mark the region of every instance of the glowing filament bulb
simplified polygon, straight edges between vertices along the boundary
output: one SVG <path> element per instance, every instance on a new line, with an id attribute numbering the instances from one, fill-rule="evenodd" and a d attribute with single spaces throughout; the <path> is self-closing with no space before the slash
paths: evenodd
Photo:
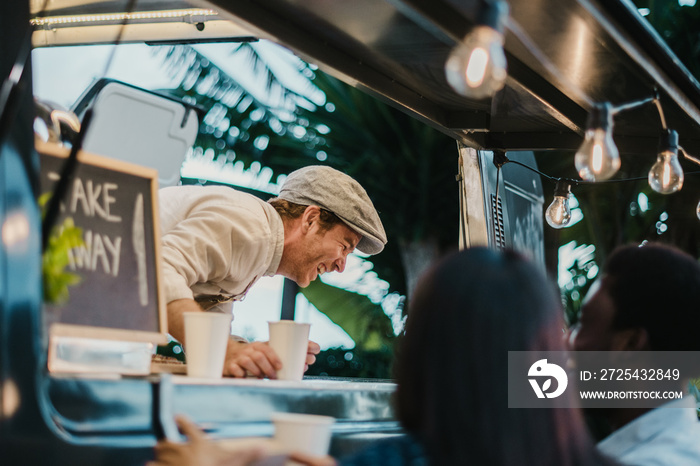
<path id="1" fill-rule="evenodd" d="M 666 130 L 662 136 L 660 142 L 660 150 L 656 162 L 649 171 L 648 180 L 650 186 L 653 190 L 662 194 L 669 194 L 677 191 L 681 189 L 684 181 L 684 174 L 678 159 L 678 134 L 673 130 Z"/>
<path id="2" fill-rule="evenodd" d="M 592 166 L 594 172 L 600 172 L 603 166 L 603 148 L 600 142 L 596 142 L 593 147 Z"/>
<path id="3" fill-rule="evenodd" d="M 618 150 L 612 138 L 612 108 L 609 104 L 605 103 L 594 106 L 589 115 L 584 141 L 575 155 L 575 166 L 581 178 L 587 181 L 599 181 L 611 178 L 619 169 L 621 163 Z"/>
<path id="4" fill-rule="evenodd" d="M 474 49 L 469 59 L 466 72 L 467 85 L 472 88 L 478 87 L 482 84 L 485 77 L 489 56 L 488 52 L 483 47 L 479 47 Z"/>
<path id="5" fill-rule="evenodd" d="M 556 186 L 554 193 L 554 199 L 546 211 L 545 216 L 547 222 L 552 228 L 559 229 L 566 227 L 570 222 L 571 218 L 571 214 L 569 202 L 570 190 L 571 186 L 566 182 L 559 181 Z"/>
<path id="6" fill-rule="evenodd" d="M 652 167 L 649 173 L 649 185 L 655 191 L 664 194 L 669 194 L 677 191 L 681 189 L 684 181 L 684 175 L 678 160 L 677 154 L 668 151 L 664 151 L 658 155 L 657 161 Z"/>
<path id="7" fill-rule="evenodd" d="M 458 93 L 471 99 L 479 99 L 491 96 L 505 85 L 507 74 L 505 53 L 503 48 L 505 23 L 508 15 L 508 3 L 501 0 L 485 1 L 477 14 L 476 24 L 463 39 L 452 50 L 445 64 L 445 77 L 448 84 Z"/>

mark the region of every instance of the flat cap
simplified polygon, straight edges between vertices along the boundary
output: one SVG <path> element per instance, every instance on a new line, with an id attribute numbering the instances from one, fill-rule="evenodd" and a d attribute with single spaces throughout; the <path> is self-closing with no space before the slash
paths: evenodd
<path id="1" fill-rule="evenodd" d="M 335 214 L 353 230 L 362 236 L 357 246 L 358 250 L 366 254 L 376 254 L 382 251 L 387 241 L 386 234 L 378 214 L 372 202 L 364 189 L 356 180 L 344 173 L 327 166 L 313 165 L 296 170 L 289 174 L 282 186 L 278 197 L 293 203 L 304 205 L 316 205 Z"/>

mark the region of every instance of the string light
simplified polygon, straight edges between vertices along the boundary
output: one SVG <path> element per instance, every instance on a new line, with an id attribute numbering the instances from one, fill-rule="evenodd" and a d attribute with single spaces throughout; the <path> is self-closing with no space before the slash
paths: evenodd
<path id="1" fill-rule="evenodd" d="M 552 228 L 559 229 L 566 227 L 570 223 L 571 217 L 570 202 L 571 184 L 565 180 L 558 180 L 554 192 L 554 199 L 546 211 L 545 216 L 547 222 Z"/>
<path id="2" fill-rule="evenodd" d="M 603 181 L 608 179 L 619 169 L 620 163 L 618 151 L 612 139 L 613 116 L 617 113 L 643 106 L 649 103 L 654 103 L 657 109 L 663 130 L 659 144 L 659 150 L 656 161 L 652 166 L 648 175 L 648 183 L 653 190 L 661 194 L 670 194 L 678 191 L 683 187 L 684 174 L 678 158 L 679 151 L 683 154 L 685 159 L 700 165 L 700 159 L 689 155 L 678 143 L 678 134 L 675 130 L 667 128 L 664 114 L 660 99 L 657 91 L 653 97 L 631 102 L 614 107 L 608 103 L 596 103 L 588 117 L 587 128 L 583 143 L 575 155 L 575 164 L 581 178 L 586 181 Z M 700 220 L 700 202 L 696 207 L 696 215 Z"/>
<path id="3" fill-rule="evenodd" d="M 629 181 L 627 180 L 610 180 L 619 170 L 621 166 L 619 151 L 613 140 L 614 116 L 618 113 L 653 103 L 657 108 L 663 131 L 656 162 L 652 166 L 646 179 L 653 190 L 662 194 L 675 193 L 683 187 L 684 174 L 678 159 L 679 150 L 686 159 L 700 165 L 700 160 L 689 155 L 678 144 L 678 133 L 667 127 L 658 92 L 655 88 L 654 96 L 614 106 L 608 102 L 595 103 L 589 113 L 583 142 L 575 154 L 574 164 L 582 181 L 558 179 L 553 202 L 546 211 L 547 222 L 554 228 L 562 228 L 568 225 L 571 219 L 569 201 L 572 185 L 583 183 Z M 491 96 L 504 86 L 507 74 L 503 33 L 508 15 L 508 4 L 502 0 L 481 0 L 475 27 L 451 52 L 445 64 L 445 73 L 448 84 L 458 93 L 467 97 L 477 99 Z M 527 36 L 518 32 L 517 23 L 508 26 L 521 41 Z M 504 160 L 495 165 L 500 169 L 501 165 L 510 161 L 503 155 Z M 700 220 L 700 201 L 696 207 L 696 215 Z M 518 163 L 524 167 L 552 179 L 532 168 Z M 539 60 L 545 65 L 547 60 Z M 537 47 L 531 47 L 534 53 Z"/>
<path id="4" fill-rule="evenodd" d="M 543 179 L 556 183 L 554 191 L 554 197 L 552 202 L 548 207 L 545 213 L 545 218 L 550 227 L 558 229 L 565 228 L 571 225 L 570 200 L 572 188 L 579 185 L 594 184 L 601 184 L 618 183 L 648 180 L 648 177 L 636 177 L 630 178 L 609 180 L 601 182 L 595 182 L 553 177 L 534 168 L 515 160 L 509 160 L 504 151 L 500 151 L 494 150 L 494 165 L 500 167 L 508 163 L 512 163 L 520 166 L 541 176 Z M 700 160 L 687 154 L 681 146 L 677 146 L 678 150 L 686 158 L 700 165 Z M 696 207 L 696 215 L 700 220 L 700 201 Z M 700 175 L 700 171 L 689 172 L 689 175 Z"/>
<path id="5" fill-rule="evenodd" d="M 613 118 L 613 107 L 608 103 L 596 104 L 588 116 L 587 128 L 583 143 L 575 154 L 575 166 L 581 178 L 587 181 L 598 181 L 610 179 L 619 169 L 621 164 L 618 150 L 612 138 Z"/>
<path id="6" fill-rule="evenodd" d="M 470 98 L 479 99 L 491 96 L 504 86 L 507 75 L 507 64 L 503 48 L 504 42 L 503 34 L 508 11 L 508 4 L 502 0 L 484 0 L 481 5 L 474 28 L 467 35 L 451 52 L 445 64 L 445 74 L 448 84 L 458 93 Z"/>
<path id="7" fill-rule="evenodd" d="M 663 132 L 656 161 L 651 168 L 647 178 L 652 189 L 662 194 L 677 192 L 682 188 L 684 177 L 678 158 L 679 150 L 686 159 L 700 165 L 700 160 L 687 154 L 678 143 L 678 135 L 674 130 L 667 128 L 658 90 L 654 89 L 655 96 L 615 106 L 607 102 L 594 103 L 588 116 L 584 140 L 575 155 L 574 163 L 582 181 L 572 181 L 567 185 L 558 183 L 554 200 L 547 210 L 547 221 L 554 228 L 564 228 L 570 221 L 570 211 L 568 207 L 568 199 L 572 185 L 589 182 L 629 181 L 627 180 L 610 180 L 620 170 L 621 162 L 618 149 L 613 140 L 614 116 L 618 113 L 653 103 L 657 108 Z M 504 86 L 507 75 L 503 33 L 508 15 L 508 5 L 502 0 L 481 0 L 475 27 L 451 52 L 445 65 L 446 78 L 449 85 L 458 93 L 467 97 L 477 99 L 491 96 Z M 509 30 L 538 57 L 541 64 L 558 76 L 556 67 L 548 66 L 549 62 L 526 35 L 514 23 L 509 25 Z M 696 207 L 696 215 L 700 220 L 700 201 Z M 524 167 L 546 176 L 534 169 L 520 163 Z"/>
<path id="8" fill-rule="evenodd" d="M 648 181 L 651 188 L 655 191 L 662 194 L 668 194 L 673 193 L 681 189 L 684 181 L 684 174 L 678 159 L 678 135 L 676 131 L 667 129 L 662 136 L 660 142 L 659 153 L 656 161 L 649 172 Z"/>

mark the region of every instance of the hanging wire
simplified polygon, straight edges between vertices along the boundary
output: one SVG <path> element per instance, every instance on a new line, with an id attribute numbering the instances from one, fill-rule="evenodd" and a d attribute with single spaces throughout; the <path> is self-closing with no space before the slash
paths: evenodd
<path id="1" fill-rule="evenodd" d="M 654 102 L 657 108 L 661 122 L 662 128 L 664 130 L 668 130 L 663 110 L 661 104 L 660 99 L 657 97 Z"/>
<path id="2" fill-rule="evenodd" d="M 619 106 L 613 106 L 613 115 L 618 113 L 643 106 L 649 103 L 653 103 L 657 110 L 662 128 L 664 131 L 668 129 L 667 126 L 664 112 L 661 103 L 660 95 L 658 89 L 656 88 L 654 89 L 655 95 L 652 97 L 650 97 L 636 101 L 631 102 L 618 105 Z"/>
<path id="3" fill-rule="evenodd" d="M 613 115 L 618 113 L 640 107 L 652 102 L 657 103 L 658 99 L 657 95 L 656 96 L 650 97 L 636 101 L 631 102 L 618 105 L 619 106 L 613 106 L 612 109 Z M 660 108 L 660 105 L 657 106 Z"/>
<path id="4" fill-rule="evenodd" d="M 534 55 L 547 72 L 565 88 L 580 101 L 590 106 L 595 105 L 586 94 L 563 74 L 559 72 L 558 67 L 553 64 L 546 55 L 512 17 L 508 16 L 506 23 L 507 28 L 514 36 L 518 38 L 528 51 Z M 496 151 L 494 151 L 494 163 L 498 169 L 497 176 L 497 181 L 503 164 L 511 162 L 521 166 L 538 174 L 542 177 L 552 182 L 567 181 L 573 186 L 584 184 L 617 183 L 645 180 L 649 177 L 642 177 L 597 181 L 591 181 L 555 178 L 519 162 L 508 160 L 504 153 L 502 158 L 506 160 L 499 163 L 496 162 Z M 662 129 L 668 131 L 667 123 L 661 103 L 659 89 L 655 86 L 653 96 L 627 103 L 621 104 L 612 108 L 613 115 L 619 113 L 653 103 L 657 109 Z M 689 155 L 679 145 L 679 150 L 686 159 L 700 165 L 700 159 Z M 580 130 L 575 124 L 571 123 L 573 131 Z M 693 175 L 700 172 L 690 172 L 685 175 Z M 700 204 L 698 214 L 700 218 Z"/>
<path id="5" fill-rule="evenodd" d="M 569 183 L 573 186 L 582 185 L 593 185 L 630 182 L 635 181 L 648 180 L 648 176 L 607 180 L 601 181 L 589 181 L 566 178 L 555 177 L 542 172 L 519 161 L 507 159 L 506 163 L 512 163 L 538 174 L 542 177 L 552 182 L 564 181 Z M 700 171 L 685 172 L 686 175 L 696 175 L 700 174 Z M 700 164 L 700 159 L 696 159 L 691 156 L 691 160 L 694 159 Z"/>
<path id="6" fill-rule="evenodd" d="M 538 174 L 543 177 L 551 181 L 555 182 L 561 180 L 561 178 L 556 178 L 540 171 L 527 165 L 515 160 L 511 160 L 509 159 L 507 163 L 512 163 L 520 166 Z M 571 180 L 575 183 L 577 183 L 577 180 Z"/>
<path id="7" fill-rule="evenodd" d="M 685 158 L 694 163 L 700 165 L 700 159 L 689 154 L 680 146 L 678 148 Z"/>

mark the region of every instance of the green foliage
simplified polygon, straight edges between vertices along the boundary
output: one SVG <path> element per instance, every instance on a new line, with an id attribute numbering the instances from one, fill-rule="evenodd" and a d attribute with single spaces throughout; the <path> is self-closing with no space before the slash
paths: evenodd
<path id="1" fill-rule="evenodd" d="M 309 122 L 307 133 L 316 135 L 324 145 L 301 150 L 314 157 L 321 151 L 327 156 L 326 163 L 351 175 L 364 186 L 380 214 L 390 241 L 383 253 L 370 259 L 380 277 L 391 284 L 390 290 L 407 295 L 405 272 L 401 254 L 402 246 L 434 238 L 443 251 L 457 247 L 459 210 L 458 203 L 458 187 L 455 177 L 457 170 L 457 152 L 454 140 L 408 115 L 387 105 L 373 97 L 326 74 L 315 72 L 313 83 L 325 94 L 329 104 L 314 110 L 300 108 L 296 111 L 301 120 Z M 285 148 L 277 145 L 277 140 L 271 140 L 267 151 L 271 160 L 284 156 Z M 331 130 L 324 134 L 325 126 Z"/>
<path id="2" fill-rule="evenodd" d="M 352 349 L 332 348 L 321 352 L 317 357 L 316 363 L 309 367 L 306 375 L 387 379 L 391 377 L 391 370 L 393 359 L 393 347 L 398 338 L 394 334 L 391 321 L 380 306 L 374 303 L 366 296 L 328 285 L 317 279 L 301 291 L 310 302 L 320 309 L 335 323 L 342 327 L 355 342 L 356 346 Z"/>
<path id="3" fill-rule="evenodd" d="M 696 78 L 700 77 L 700 5 L 680 5 L 678 0 L 633 0 L 638 8 L 648 8 L 651 12 L 645 17 L 649 22 L 688 69 Z"/>
<path id="4" fill-rule="evenodd" d="M 47 247 L 42 258 L 42 272 L 44 292 L 44 301 L 53 304 L 63 304 L 69 299 L 69 286 L 78 284 L 81 280 L 80 276 L 65 270 L 69 263 L 69 250 L 83 246 L 82 229 L 75 226 L 72 218 L 66 218 L 61 226 L 55 228 L 49 239 Z"/>
<path id="5" fill-rule="evenodd" d="M 200 118 L 200 128 L 194 144 L 196 155 L 203 156 L 210 148 L 214 159 L 223 163 L 241 163 L 246 170 L 256 161 L 273 170 L 274 174 L 286 174 L 299 167 L 312 163 L 316 159 L 296 150 L 298 145 L 314 145 L 318 143 L 305 134 L 304 122 L 298 121 L 293 108 L 271 106 L 257 99 L 224 71 L 192 47 L 179 45 L 166 48 L 163 58 L 166 66 L 173 77 L 178 76 L 181 80 L 176 88 L 162 91 L 201 108 L 204 116 Z M 290 90 L 278 81 L 269 69 L 253 44 L 245 43 L 232 46 L 231 53 L 247 56 L 249 66 L 265 82 L 269 93 L 278 95 L 294 105 L 316 107 L 309 99 Z M 272 162 L 266 155 L 266 142 L 277 138 L 294 140 L 284 159 Z M 312 73 L 306 64 L 299 59 L 296 65 L 299 72 Z"/>
<path id="6" fill-rule="evenodd" d="M 42 275 L 44 295 L 44 301 L 53 304 L 60 304 L 66 302 L 69 297 L 68 287 L 79 283 L 81 279 L 79 275 L 64 270 L 69 264 L 69 250 L 83 245 L 82 229 L 75 226 L 72 218 L 68 217 L 64 221 L 62 225 L 53 228 L 45 251 L 42 256 Z M 50 198 L 52 193 L 48 192 L 41 195 L 38 199 L 38 205 L 44 210 Z"/>
<path id="7" fill-rule="evenodd" d="M 156 350 L 156 354 L 171 358 L 181 362 L 186 362 L 186 358 L 184 350 L 181 344 L 177 340 L 172 340 L 166 345 L 158 345 Z"/>
<path id="8" fill-rule="evenodd" d="M 366 296 L 329 285 L 318 279 L 305 288 L 301 289 L 302 294 L 315 306 L 323 311 L 331 320 L 342 328 L 355 342 L 358 351 L 383 351 L 391 347 L 395 338 L 391 321 L 379 304 L 375 304 Z"/>
<path id="9" fill-rule="evenodd" d="M 573 325 L 577 323 L 580 315 L 583 299 L 592 284 L 592 279 L 588 279 L 593 269 L 597 266 L 594 260 L 590 257 L 575 258 L 573 265 L 567 269 L 572 278 L 563 289 L 562 292 L 564 303 L 566 325 Z"/>
<path id="10" fill-rule="evenodd" d="M 350 377 L 380 379 L 390 379 L 393 361 L 393 354 L 391 348 L 385 348 L 377 350 L 366 350 L 358 348 L 352 349 L 332 348 L 323 351 L 318 355 L 315 363 L 311 365 L 305 375 L 316 376 Z"/>
<path id="11" fill-rule="evenodd" d="M 661 195 L 651 190 L 645 179 L 652 162 L 638 157 L 623 155 L 622 169 L 619 178 L 643 178 L 636 182 L 614 183 L 589 185 L 583 184 L 577 186 L 573 192 L 584 215 L 583 220 L 569 228 L 558 230 L 545 228 L 545 243 L 548 257 L 558 258 L 558 250 L 561 245 L 574 241 L 578 244 L 595 245 L 594 263 L 601 266 L 615 247 L 627 244 L 640 244 L 646 241 L 673 244 L 696 257 L 700 256 L 700 225 L 695 214 L 695 207 L 698 203 L 697 194 L 700 190 L 700 177 L 688 175 L 692 170 L 685 166 L 686 179 L 682 190 L 672 195 Z M 565 300 L 567 319 L 574 323 L 580 307 L 580 302 L 589 286 L 588 271 L 591 265 L 587 263 L 578 263 L 570 270 L 573 278 L 562 290 Z M 545 173 L 576 179 L 576 175 L 567 173 L 573 166 L 573 154 L 569 157 L 550 153 L 538 155 L 538 167 Z M 551 199 L 552 193 L 545 192 L 546 199 Z M 552 189 L 552 186 L 545 185 L 545 189 Z"/>

